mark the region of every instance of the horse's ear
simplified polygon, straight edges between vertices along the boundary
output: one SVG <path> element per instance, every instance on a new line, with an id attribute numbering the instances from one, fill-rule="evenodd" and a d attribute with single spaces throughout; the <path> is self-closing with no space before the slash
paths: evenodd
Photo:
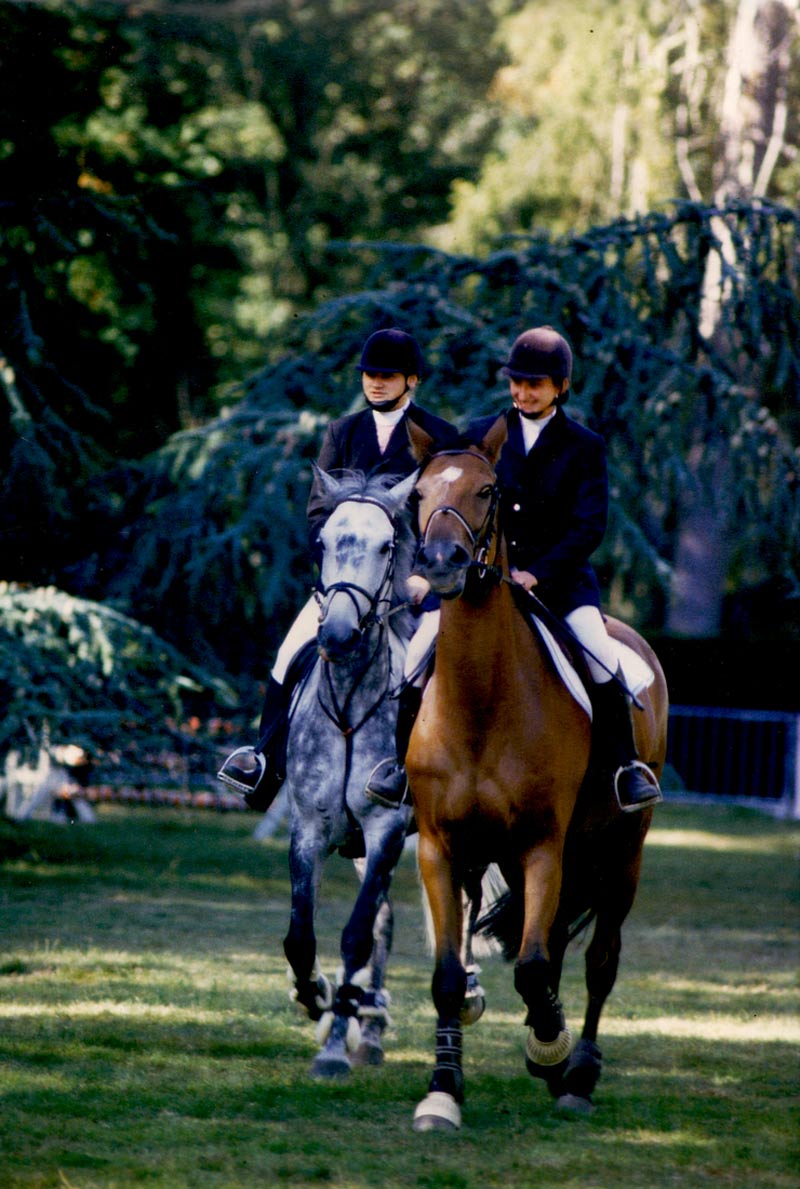
<path id="1" fill-rule="evenodd" d="M 312 461 L 313 479 L 311 497 L 326 503 L 335 499 L 341 487 L 340 482 L 329 473 L 321 469 L 316 463 Z"/>
<path id="2" fill-rule="evenodd" d="M 426 460 L 431 453 L 431 449 L 434 443 L 434 438 L 410 418 L 406 417 L 406 424 L 410 445 L 411 454 L 420 465 Z"/>
<path id="3" fill-rule="evenodd" d="M 397 515 L 409 499 L 414 490 L 420 472 L 416 469 L 413 473 L 393 486 L 385 495 L 387 506 L 392 515 Z"/>
<path id="4" fill-rule="evenodd" d="M 487 458 L 490 463 L 495 467 L 502 448 L 507 439 L 508 433 L 507 413 L 503 412 L 492 424 L 478 448 Z"/>

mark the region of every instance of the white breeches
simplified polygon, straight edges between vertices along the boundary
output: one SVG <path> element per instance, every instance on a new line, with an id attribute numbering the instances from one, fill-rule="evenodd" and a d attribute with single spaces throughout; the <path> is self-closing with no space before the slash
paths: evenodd
<path id="1" fill-rule="evenodd" d="M 290 664 L 301 648 L 316 637 L 320 619 L 320 608 L 313 595 L 303 607 L 293 622 L 277 652 L 271 675 L 276 682 L 283 685 Z M 422 661 L 429 646 L 437 634 L 439 623 L 439 610 L 422 613 L 415 632 L 408 644 L 404 668 L 404 675 L 409 676 Z M 416 684 L 422 684 L 421 674 L 419 680 Z M 403 645 L 398 644 L 398 650 Z"/>
<path id="2" fill-rule="evenodd" d="M 427 652 L 438 632 L 440 615 L 440 610 L 436 610 L 424 612 L 420 617 L 417 628 L 408 645 L 404 667 L 404 677 L 408 680 L 422 663 Z M 418 687 L 422 685 L 424 674 L 420 672 L 412 683 Z"/>
<path id="3" fill-rule="evenodd" d="M 277 683 L 283 684 L 290 664 L 301 647 L 315 638 L 319 627 L 320 609 L 316 600 L 312 595 L 293 622 L 277 653 L 271 676 Z"/>
<path id="4" fill-rule="evenodd" d="M 619 654 L 615 643 L 608 634 L 601 612 L 595 606 L 587 605 L 575 609 L 566 616 L 566 621 L 581 644 L 599 659 L 600 665 L 590 655 L 586 658 L 592 680 L 598 683 L 605 683 L 616 673 L 619 662 Z M 272 671 L 273 678 L 282 685 L 290 663 L 301 647 L 316 636 L 319 623 L 319 607 L 312 595 L 295 619 L 278 651 Z M 440 612 L 436 610 L 422 613 L 417 629 L 408 644 L 404 667 L 404 677 L 409 678 L 421 663 L 430 645 L 438 633 Z M 422 684 L 422 674 L 414 683 Z"/>
<path id="5" fill-rule="evenodd" d="M 567 614 L 566 621 L 582 645 L 598 658 L 600 665 L 590 656 L 585 656 L 592 681 L 601 684 L 608 682 L 617 671 L 620 661 L 619 653 L 615 641 L 609 636 L 600 609 L 591 605 L 584 605 Z"/>
<path id="6" fill-rule="evenodd" d="M 574 610 L 566 616 L 566 621 L 581 644 L 599 659 L 600 665 L 591 657 L 586 657 L 591 679 L 598 683 L 606 683 L 616 673 L 619 663 L 619 654 L 615 643 L 608 634 L 601 612 L 595 606 L 585 605 Z M 424 613 L 417 629 L 408 646 L 404 669 L 405 678 L 410 677 L 421 663 L 438 630 L 440 612 L 436 610 Z M 419 686 L 422 682 L 422 674 L 414 682 Z"/>

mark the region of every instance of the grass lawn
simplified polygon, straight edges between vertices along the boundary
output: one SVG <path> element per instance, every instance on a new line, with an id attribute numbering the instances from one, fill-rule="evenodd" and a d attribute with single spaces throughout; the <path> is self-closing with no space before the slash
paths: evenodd
<path id="1" fill-rule="evenodd" d="M 347 1084 L 318 1083 L 307 1072 L 316 1049 L 312 1026 L 289 1005 L 282 947 L 289 901 L 285 840 L 255 841 L 252 815 L 106 806 L 95 825 L 14 824 L 0 819 L 0 1187 L 79 1189 L 286 1186 L 522 1187 L 797 1186 L 800 1182 L 798 956 L 798 826 L 743 810 L 668 804 L 659 808 L 648 843 L 639 898 L 624 933 L 623 966 L 600 1031 L 605 1066 L 590 1119 L 559 1118 L 544 1088 L 525 1074 L 523 1007 L 513 990 L 511 969 L 497 958 L 483 963 L 488 1012 L 465 1036 L 467 1091 L 463 1130 L 455 1137 L 411 1132 L 412 1108 L 425 1091 L 432 1061 L 434 1019 L 414 856 L 405 854 L 395 880 L 396 942 L 389 972 L 393 1022 L 383 1068 L 357 1070 Z M 356 884 L 351 865 L 337 857 L 328 863 L 319 928 L 323 965 L 330 975 L 338 964 L 337 940 Z M 562 992 L 570 1022 L 579 1026 L 584 1002 L 580 946 L 569 951 Z"/>

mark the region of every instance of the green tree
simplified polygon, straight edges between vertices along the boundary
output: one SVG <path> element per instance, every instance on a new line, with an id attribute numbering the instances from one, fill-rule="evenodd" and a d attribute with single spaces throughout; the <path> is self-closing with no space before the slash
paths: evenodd
<path id="1" fill-rule="evenodd" d="M 792 204 L 797 192 L 797 150 L 800 143 L 800 38 L 794 1 L 726 0 L 722 5 L 690 0 L 670 4 L 623 0 L 609 7 L 594 0 L 570 0 L 558 6 L 531 0 L 501 23 L 499 37 L 511 60 L 496 74 L 490 93 L 505 113 L 477 179 L 462 178 L 454 185 L 452 217 L 434 240 L 450 249 L 474 250 L 492 245 L 499 235 L 544 227 L 559 233 L 646 213 L 674 200 L 713 201 L 720 164 L 733 149 L 730 115 L 741 110 L 731 89 L 731 61 L 755 43 L 774 40 L 761 91 L 751 94 L 762 115 L 754 120 L 762 142 L 754 157 L 767 165 L 768 186 L 750 191 Z M 750 21 L 750 34 L 736 42 L 741 19 Z M 763 121 L 770 107 L 778 119 Z"/>
<path id="2" fill-rule="evenodd" d="M 268 5 L 156 3 L 139 8 L 98 0 L 61 0 L 53 4 L 0 2 L 0 194 L 0 264 L 8 281 L 1 296 L 0 391 L 0 529 L 6 542 L 7 577 L 46 584 L 55 581 L 81 549 L 80 526 L 94 499 L 93 479 L 118 461 L 145 456 L 174 432 L 201 423 L 235 397 L 231 387 L 280 351 L 281 328 L 327 293 L 362 283 L 355 258 L 331 257 L 327 247 L 338 235 L 409 238 L 446 215 L 450 183 L 462 172 L 476 171 L 492 126 L 491 109 L 477 102 L 501 59 L 491 42 L 497 17 L 514 8 L 513 0 L 478 7 L 465 0 L 405 0 L 384 12 L 365 0 L 272 0 Z"/>

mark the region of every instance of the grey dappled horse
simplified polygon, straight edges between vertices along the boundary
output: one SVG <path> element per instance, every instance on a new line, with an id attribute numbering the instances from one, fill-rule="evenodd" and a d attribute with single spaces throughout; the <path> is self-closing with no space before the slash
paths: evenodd
<path id="1" fill-rule="evenodd" d="M 388 1020 L 384 975 L 391 944 L 393 922 L 389 891 L 411 816 L 411 807 L 387 808 L 370 801 L 363 790 L 376 763 L 394 755 L 397 701 L 393 695 L 401 681 L 405 648 L 413 627 L 404 592 L 415 546 L 406 507 L 416 476 L 394 483 L 385 477 L 366 478 L 358 472 L 345 472 L 338 478 L 316 469 L 315 480 L 331 510 L 321 533 L 320 620 L 317 638 L 318 658 L 308 678 L 299 687 L 291 713 L 287 747 L 286 785 L 290 814 L 291 921 L 284 945 L 294 981 L 293 998 L 318 1024 L 317 1037 L 322 1046 L 311 1068 L 316 1076 L 346 1076 L 354 1063 L 377 1064 L 382 1060 L 381 1035 Z M 355 860 L 361 882 L 353 910 L 341 936 L 341 968 L 334 988 L 322 973 L 317 956 L 314 917 L 324 861 L 335 849 Z"/>

